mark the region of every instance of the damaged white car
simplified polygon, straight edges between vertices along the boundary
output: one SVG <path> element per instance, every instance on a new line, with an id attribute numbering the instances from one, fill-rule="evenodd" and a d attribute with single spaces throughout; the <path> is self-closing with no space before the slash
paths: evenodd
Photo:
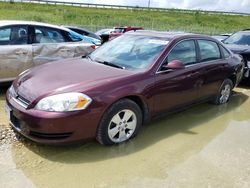
<path id="1" fill-rule="evenodd" d="M 84 41 L 84 37 L 66 28 L 49 24 L 41 23 L 37 22 L 19 21 L 0 21 L 0 83 L 4 82 L 8 82 L 14 80 L 17 75 L 26 70 L 37 65 L 57 60 L 76 57 L 85 56 L 93 51 L 96 47 L 96 45 L 85 40 Z"/>

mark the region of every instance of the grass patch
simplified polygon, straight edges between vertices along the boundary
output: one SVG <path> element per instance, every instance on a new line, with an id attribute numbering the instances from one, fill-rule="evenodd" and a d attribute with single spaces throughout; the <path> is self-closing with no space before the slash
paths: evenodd
<path id="1" fill-rule="evenodd" d="M 110 9 L 77 7 L 58 5 L 19 3 L 8 3 L 0 2 L 0 19 L 19 20 L 30 20 L 51 23 L 61 25 L 72 25 L 85 27 L 93 31 L 103 28 L 126 25 L 142 26 L 146 29 L 165 30 L 178 30 L 190 32 L 194 32 L 208 34 L 215 34 L 232 32 L 246 28 L 250 28 L 250 16 L 232 15 L 214 14 L 202 13 L 198 11 L 188 12 L 184 12 L 176 10 L 164 11 L 159 11 L 139 10 L 135 9 L 131 10 L 119 9 Z"/>

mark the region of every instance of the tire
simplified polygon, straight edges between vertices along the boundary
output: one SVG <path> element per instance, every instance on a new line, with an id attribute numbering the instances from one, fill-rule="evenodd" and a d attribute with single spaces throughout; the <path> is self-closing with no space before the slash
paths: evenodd
<path id="1" fill-rule="evenodd" d="M 233 86 L 233 82 L 229 79 L 225 79 L 227 80 L 224 80 L 220 87 L 220 88 L 217 95 L 213 101 L 214 104 L 219 105 L 226 103 L 227 103 L 230 98 L 232 92 Z"/>
<path id="2" fill-rule="evenodd" d="M 96 138 L 98 142 L 104 145 L 110 145 L 122 143 L 127 141 L 135 136 L 138 132 L 142 124 L 142 113 L 140 108 L 134 101 L 127 99 L 123 99 L 118 101 L 108 108 L 104 114 L 99 124 L 97 131 Z"/>

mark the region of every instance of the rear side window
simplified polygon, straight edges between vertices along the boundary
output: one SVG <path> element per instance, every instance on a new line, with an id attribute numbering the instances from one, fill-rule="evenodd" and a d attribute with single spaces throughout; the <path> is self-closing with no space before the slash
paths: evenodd
<path id="1" fill-rule="evenodd" d="M 34 27 L 35 29 L 35 34 L 34 43 L 58 43 L 65 42 L 65 38 L 62 35 L 60 31 L 60 30 L 55 29 L 46 27 Z"/>
<path id="2" fill-rule="evenodd" d="M 5 29 L 0 29 L 0 43 L 1 45 L 8 44 L 10 40 L 11 29 L 9 28 L 3 28 Z"/>
<path id="3" fill-rule="evenodd" d="M 193 40 L 189 40 L 191 41 L 185 41 L 181 42 L 174 47 L 169 54 L 167 59 L 168 61 L 169 62 L 173 60 L 180 60 L 184 65 L 188 65 L 196 63 L 196 55 L 195 44 Z"/>
<path id="4" fill-rule="evenodd" d="M 222 46 L 221 45 L 222 52 L 224 56 L 224 58 L 226 58 L 230 57 L 230 55 L 229 51 Z"/>
<path id="5" fill-rule="evenodd" d="M 200 59 L 201 57 L 200 61 L 202 62 L 216 60 L 216 59 L 220 59 L 221 57 L 220 51 L 218 46 L 217 43 L 213 42 L 214 41 L 202 40 L 198 40 L 198 42 L 200 50 Z"/>
<path id="6" fill-rule="evenodd" d="M 0 45 L 18 45 L 27 44 L 28 38 L 28 31 L 27 26 L 8 26 L 10 27 L 1 28 L 0 31 Z"/>

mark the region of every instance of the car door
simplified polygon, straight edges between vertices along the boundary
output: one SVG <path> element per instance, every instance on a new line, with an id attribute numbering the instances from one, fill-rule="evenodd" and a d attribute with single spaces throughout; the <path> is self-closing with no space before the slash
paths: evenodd
<path id="1" fill-rule="evenodd" d="M 220 86 L 223 81 L 228 73 L 224 71 L 228 65 L 229 66 L 228 62 L 227 61 L 222 55 L 220 51 L 220 49 L 217 43 L 213 41 L 203 39 L 201 40 L 197 40 L 198 47 L 199 51 L 199 56 L 200 66 L 203 70 L 203 74 L 201 76 L 202 83 L 199 88 L 199 98 L 204 98 L 204 99 L 214 95 L 218 92 Z"/>
<path id="2" fill-rule="evenodd" d="M 13 25 L 11 26 L 5 26 L 0 28 L 0 82 L 9 81 L 11 81 L 22 72 L 32 66 L 32 47 L 29 43 L 29 37 L 28 26 L 26 25 Z"/>
<path id="3" fill-rule="evenodd" d="M 200 73 L 200 68 L 197 64 L 197 54 L 196 45 L 194 40 L 186 40 L 181 42 L 174 46 L 168 55 L 163 64 L 167 64 L 174 60 L 180 60 L 184 64 L 185 68 L 181 69 L 171 70 L 162 70 L 162 68 L 156 73 L 155 80 L 155 86 L 154 90 L 155 100 L 155 111 L 156 113 L 180 107 L 190 103 L 197 99 L 198 95 L 198 90 L 197 90 L 200 80 L 199 81 Z"/>
<path id="4" fill-rule="evenodd" d="M 67 42 L 67 40 L 61 31 L 61 30 L 54 28 L 38 26 L 33 26 L 33 45 L 32 43 L 33 61 L 36 66 L 37 65 L 57 60 L 74 57 L 74 52 L 76 47 L 70 43 Z"/>

